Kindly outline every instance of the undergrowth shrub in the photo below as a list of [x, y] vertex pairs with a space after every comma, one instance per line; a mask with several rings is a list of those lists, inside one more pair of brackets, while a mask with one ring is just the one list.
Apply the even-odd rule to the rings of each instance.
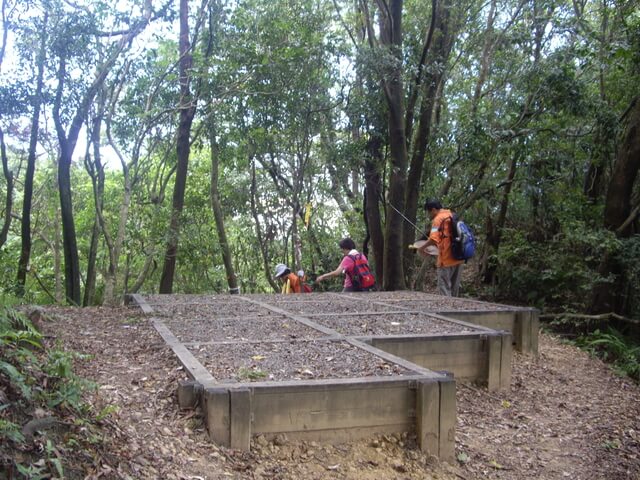
[[640, 318], [640, 235], [635, 235], [631, 237], [621, 240], [621, 246], [617, 254], [617, 260], [623, 267], [623, 279], [622, 283], [625, 287], [622, 293], [623, 297], [623, 308], [627, 315], [632, 318]]
[[597, 330], [593, 332], [579, 337], [576, 342], [578, 345], [607, 362], [612, 364], [614, 368], [619, 374], [626, 375], [637, 381], [640, 381], [640, 345], [633, 342], [615, 329], [610, 328], [605, 331]]
[[607, 281], [597, 274], [597, 267], [604, 253], [620, 251], [621, 244], [611, 232], [593, 229], [581, 222], [575, 221], [563, 225], [560, 233], [545, 241], [532, 241], [523, 230], [505, 230], [499, 254], [495, 260], [498, 266], [497, 275], [497, 290], [500, 297], [535, 306], [541, 309], [561, 307], [564, 311], [584, 311], [588, 299], [594, 284], [600, 281]]
[[[69, 453], [80, 445], [87, 444], [94, 428], [93, 420], [85, 418], [90, 412], [90, 408], [82, 399], [84, 393], [94, 388], [93, 384], [77, 376], [72, 369], [74, 360], [85, 356], [56, 348], [50, 349], [45, 348], [42, 335], [25, 315], [10, 307], [1, 306], [0, 314], [0, 471], [8, 472], [8, 478], [78, 478], [65, 469], [65, 459], [74, 457]], [[51, 427], [65, 424], [64, 434]], [[73, 428], [81, 423], [83, 428]]]

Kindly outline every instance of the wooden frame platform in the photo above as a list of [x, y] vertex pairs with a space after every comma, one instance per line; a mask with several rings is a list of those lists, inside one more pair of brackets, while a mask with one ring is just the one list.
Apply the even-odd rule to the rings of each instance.
[[[409, 374], [381, 377], [336, 378], [332, 379], [246, 382], [231, 383], [213, 377], [186, 345], [178, 340], [160, 318], [153, 316], [156, 311], [141, 295], [131, 295], [128, 301], [138, 305], [149, 314], [156, 329], [172, 349], [192, 380], [182, 382], [178, 388], [178, 402], [181, 408], [201, 407], [210, 438], [218, 444], [233, 448], [249, 450], [252, 436], [263, 435], [268, 438], [283, 434], [292, 439], [336, 442], [357, 439], [381, 433], [415, 432], [421, 449], [446, 461], [452, 461], [454, 456], [456, 414], [455, 379], [484, 383], [489, 390], [508, 389], [511, 378], [511, 359], [514, 336], [516, 348], [526, 351], [537, 351], [537, 313], [533, 311], [487, 311], [469, 310], [434, 312], [433, 317], [452, 325], [452, 334], [375, 335], [371, 336], [343, 335], [323, 324], [323, 318], [341, 314], [305, 315], [290, 313], [282, 297], [278, 297], [277, 306], [268, 304], [263, 296], [234, 296], [234, 300], [261, 306], [317, 330], [330, 338], [341, 340], [409, 370]], [[291, 302], [331, 301], [331, 294], [292, 295]], [[358, 301], [388, 305], [383, 298], [361, 294]], [[418, 313], [409, 304], [399, 307], [403, 313]], [[396, 308], [388, 312], [379, 309], [371, 315], [398, 314]], [[491, 326], [502, 327], [496, 331]]]

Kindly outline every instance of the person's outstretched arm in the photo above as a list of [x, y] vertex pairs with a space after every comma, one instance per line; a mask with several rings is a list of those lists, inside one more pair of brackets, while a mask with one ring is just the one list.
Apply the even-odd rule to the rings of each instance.
[[335, 270], [321, 275], [316, 278], [316, 282], [319, 282], [329, 278], [339, 276], [343, 274], [343, 270], [341, 265], [340, 264], [336, 270]]

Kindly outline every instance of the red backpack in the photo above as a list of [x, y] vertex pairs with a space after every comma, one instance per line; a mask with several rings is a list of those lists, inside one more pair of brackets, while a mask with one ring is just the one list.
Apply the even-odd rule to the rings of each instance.
[[375, 285], [375, 278], [373, 274], [370, 270], [369, 264], [365, 258], [363, 258], [362, 254], [357, 254], [355, 255], [348, 255], [350, 259], [354, 262], [354, 267], [346, 272], [350, 276], [354, 292], [355, 291], [363, 291], [372, 289]]
[[299, 285], [300, 291], [297, 293], [311, 293], [314, 291], [313, 290], [310, 285], [306, 283], [306, 276], [303, 271], [299, 271], [297, 274], [299, 281]]

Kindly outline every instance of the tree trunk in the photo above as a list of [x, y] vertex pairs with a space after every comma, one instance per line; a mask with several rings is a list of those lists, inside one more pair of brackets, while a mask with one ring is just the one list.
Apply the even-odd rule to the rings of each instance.
[[190, 92], [190, 86], [192, 59], [189, 37], [188, 10], [188, 0], [180, 0], [180, 32], [179, 49], [180, 57], [179, 66], [180, 100], [180, 117], [177, 135], [177, 166], [173, 197], [171, 218], [167, 234], [167, 245], [165, 253], [164, 264], [160, 284], [159, 293], [172, 293], [178, 247], [182, 209], [183, 209], [190, 150], [190, 134], [192, 122], [196, 111], [195, 104]]
[[483, 87], [487, 79], [492, 58], [492, 54], [495, 43], [494, 34], [494, 26], [496, 6], [496, 0], [491, 0], [491, 3], [488, 15], [482, 54], [480, 65], [480, 69], [474, 91], [471, 108], [472, 118], [476, 117], [479, 104], [481, 97]]
[[[432, 55], [429, 55], [427, 65], [433, 67], [428, 69], [424, 84], [418, 126], [413, 147], [407, 182], [405, 198], [405, 215], [409, 220], [404, 223], [404, 244], [414, 243], [416, 233], [415, 228], [411, 223], [417, 225], [418, 200], [423, 173], [427, 147], [429, 143], [433, 116], [438, 102], [438, 94], [444, 75], [444, 65], [447, 64], [452, 45], [452, 38], [450, 26], [450, 3], [446, 1], [440, 5], [435, 14], [434, 50]], [[404, 269], [408, 281], [411, 276], [411, 271], [415, 262], [415, 252], [404, 248]]]
[[235, 294], [239, 293], [237, 278], [233, 265], [231, 251], [229, 247], [224, 224], [224, 216], [222, 207], [219, 196], [219, 190], [218, 186], [219, 180], [219, 149], [215, 137], [215, 129], [211, 126], [209, 139], [211, 155], [211, 178], [210, 193], [212, 209], [214, 216], [218, 238], [228, 283], [230, 293]]
[[495, 277], [497, 266], [488, 260], [497, 254], [500, 246], [501, 238], [501, 234], [505, 224], [509, 202], [510, 192], [511, 192], [517, 168], [518, 155], [513, 155], [510, 165], [500, 205], [497, 222], [493, 223], [489, 215], [489, 224], [491, 228], [487, 228], [487, 240], [485, 248], [485, 253], [484, 260], [487, 262], [482, 265], [484, 282], [488, 284], [493, 284]]
[[[134, 283], [134, 284], [130, 289], [126, 288], [127, 293], [137, 293], [144, 283], [144, 282], [151, 272], [155, 271], [156, 265], [154, 258], [156, 253], [152, 252], [147, 254], [144, 265]], [[128, 282], [124, 284], [127, 285]]]
[[96, 211], [96, 215], [93, 226], [87, 262], [87, 270], [83, 300], [83, 306], [88, 306], [94, 304], [95, 300], [96, 281], [97, 271], [96, 264], [98, 247], [101, 228], [99, 227], [104, 223], [102, 214], [104, 203], [104, 169], [101, 162], [100, 145], [100, 134], [104, 104], [104, 98], [102, 98], [99, 105], [97, 114], [93, 120], [88, 147], [93, 146], [94, 157], [92, 162], [90, 158], [89, 147], [85, 158], [85, 164], [91, 177], [94, 194], [94, 204]]
[[52, 112], [60, 148], [58, 171], [58, 184], [60, 199], [63, 233], [63, 240], [65, 263], [65, 291], [68, 302], [79, 306], [81, 298], [80, 271], [72, 203], [70, 172], [72, 157], [82, 125], [95, 96], [122, 52], [130, 43], [144, 28], [148, 23], [151, 12], [147, 11], [145, 18], [135, 24], [127, 33], [122, 36], [113, 49], [110, 50], [109, 57], [100, 65], [95, 73], [95, 78], [80, 100], [67, 134], [64, 129], [60, 112], [66, 75], [66, 53], [62, 52], [59, 59], [59, 68], [57, 74], [58, 83]]
[[[32, 244], [31, 235], [31, 215], [33, 192], [33, 183], [35, 172], [36, 152], [39, 130], [39, 120], [42, 101], [42, 97], [44, 69], [46, 54], [46, 35], [42, 34], [40, 41], [40, 47], [38, 52], [36, 90], [33, 97], [33, 111], [31, 125], [29, 148], [25, 175], [24, 186], [21, 231], [21, 253], [18, 265], [17, 282], [17, 296], [23, 296], [25, 291], [26, 277], [29, 263]], [[45, 31], [48, 23], [48, 14], [45, 12], [43, 24], [43, 31]]]
[[[7, 239], [12, 217], [14, 181], [13, 173], [9, 168], [3, 129], [0, 128], [0, 155], [2, 163], [3, 173], [7, 186], [5, 206], [5, 217], [2, 228], [0, 231], [0, 248], [4, 245]], [[2, 42], [0, 46], [0, 67], [4, 58], [4, 54], [7, 43], [7, 35], [8, 33], [5, 8], [6, 10], [6, 5], [4, 1], [2, 3]], [[39, 108], [39, 96], [36, 100]]]
[[438, 0], [432, 0], [431, 11], [431, 22], [423, 45], [421, 57], [417, 66], [417, 70], [413, 84], [410, 86], [405, 117], [405, 133], [408, 145], [412, 138], [413, 120], [415, 106], [420, 93], [423, 89], [421, 87], [423, 80], [423, 73], [426, 67], [428, 55], [432, 42], [436, 28], [436, 21], [438, 17]]
[[57, 177], [61, 211], [63, 245], [65, 265], [65, 291], [67, 302], [80, 306], [81, 298], [80, 273], [74, 220], [73, 216], [70, 173], [72, 157], [79, 131], [83, 122], [84, 112], [78, 111], [72, 123], [68, 137], [62, 124], [60, 112], [62, 100], [62, 93], [64, 88], [66, 75], [66, 58], [61, 56], [57, 75], [58, 85], [53, 108], [53, 116], [60, 148]]
[[365, 213], [375, 261], [375, 272], [377, 281], [381, 287], [381, 282], [384, 277], [384, 234], [382, 227], [380, 205], [379, 199], [384, 198], [381, 189], [382, 182], [380, 175], [378, 166], [383, 164], [381, 148], [382, 140], [378, 137], [372, 135], [368, 142], [367, 147], [368, 152], [364, 164], [364, 172], [366, 199]]
[[5, 216], [2, 228], [0, 231], [0, 248], [4, 245], [7, 239], [12, 217], [11, 217], [13, 209], [13, 193], [14, 187], [13, 172], [9, 169], [3, 130], [0, 128], [0, 154], [2, 161], [3, 174], [7, 184], [6, 187]]
[[[640, 97], [636, 97], [627, 111], [628, 118], [622, 143], [619, 148], [617, 158], [607, 192], [604, 216], [604, 225], [606, 229], [615, 230], [623, 224], [632, 211], [632, 199], [633, 189], [640, 165]], [[632, 234], [632, 223], [625, 230], [620, 232], [620, 236], [626, 238]]]
[[[120, 257], [127, 232], [128, 214], [131, 206], [133, 187], [138, 178], [138, 166], [142, 145], [147, 137], [153, 125], [160, 121], [161, 116], [155, 116], [151, 114], [151, 109], [159, 90], [157, 84], [152, 87], [145, 103], [145, 111], [142, 116], [143, 120], [137, 129], [130, 160], [125, 159], [112, 134], [112, 118], [123, 89], [128, 80], [130, 62], [127, 62], [117, 83], [113, 84], [109, 98], [109, 110], [105, 118], [106, 134], [109, 144], [119, 159], [122, 170], [123, 195], [119, 210], [117, 233], [113, 241], [110, 240], [109, 229], [102, 222], [103, 232], [109, 253], [109, 266], [104, 275], [104, 303], [108, 305], [114, 305], [122, 303], [123, 297], [117, 294], [118, 279], [120, 270]], [[128, 264], [122, 281], [123, 293], [127, 293], [129, 274]], [[145, 260], [145, 265], [136, 282], [145, 280], [150, 263]], [[166, 182], [161, 182], [159, 198], [164, 198], [164, 193]], [[146, 147], [150, 150], [155, 149], [157, 139], [151, 144]], [[158, 213], [160, 202], [158, 202], [154, 210], [154, 218]], [[147, 258], [154, 253], [147, 253]], [[137, 288], [141, 287], [141, 283]]]
[[55, 299], [58, 304], [62, 304], [64, 300], [64, 281], [62, 277], [62, 263], [61, 248], [64, 249], [62, 235], [60, 227], [62, 223], [61, 214], [59, 209], [56, 209], [56, 218], [54, 224], [54, 234], [55, 234], [53, 251], [54, 257], [54, 267], [55, 289]]
[[[607, 192], [604, 215], [604, 228], [615, 231], [620, 238], [627, 238], [633, 234], [633, 222], [625, 222], [632, 212], [632, 197], [634, 184], [640, 168], [640, 97], [635, 97], [624, 116], [628, 117], [622, 142], [618, 150], [617, 158]], [[606, 278], [612, 275], [616, 279], [612, 282], [600, 282], [595, 285], [592, 294], [592, 301], [589, 311], [593, 314], [612, 312], [623, 314], [622, 308], [624, 301], [621, 294], [624, 290], [621, 280], [622, 267], [612, 255], [607, 255], [602, 261], [599, 268], [599, 275]]]
[[388, 106], [388, 125], [390, 149], [390, 172], [389, 189], [387, 201], [390, 205], [386, 208], [386, 221], [384, 237], [383, 282], [383, 290], [400, 290], [405, 288], [402, 259], [403, 255], [403, 239], [402, 230], [403, 218], [397, 211], [402, 212], [404, 208], [404, 195], [406, 187], [407, 163], [407, 154], [403, 98], [402, 65], [402, 18], [403, 0], [391, 0], [388, 4], [388, 10], [381, 11], [382, 27], [381, 36], [383, 44], [389, 49], [389, 53], [396, 57], [396, 61], [388, 75], [382, 82]]
[[91, 236], [87, 261], [87, 270], [82, 305], [86, 306], [95, 305], [96, 278], [96, 264], [100, 232], [99, 220], [95, 217], [91, 232]]
[[252, 175], [251, 190], [251, 209], [255, 224], [256, 231], [256, 235], [263, 261], [263, 269], [265, 277], [275, 292], [279, 291], [278, 284], [273, 280], [269, 266], [269, 258], [266, 241], [263, 239], [262, 230], [260, 224], [260, 215], [257, 208], [257, 183], [255, 167], [255, 160], [252, 153], [251, 156]]
[[[592, 202], [599, 201], [604, 191], [605, 173], [609, 167], [612, 155], [611, 135], [612, 127], [605, 116], [598, 115], [596, 122], [596, 128], [594, 136], [594, 143], [596, 147], [594, 154], [595, 158], [591, 159], [585, 178], [584, 189], [585, 196]], [[602, 1], [600, 5], [602, 9], [600, 13], [600, 34], [598, 38], [598, 60], [597, 64], [599, 68], [599, 93], [603, 108], [610, 108], [605, 85], [605, 76], [611, 48], [609, 33], [609, 6], [607, 1]]]

